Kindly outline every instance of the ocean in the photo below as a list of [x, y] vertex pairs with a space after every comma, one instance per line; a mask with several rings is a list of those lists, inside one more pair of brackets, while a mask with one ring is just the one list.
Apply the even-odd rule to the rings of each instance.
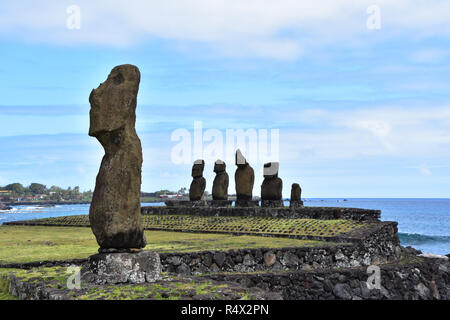
[[[426, 253], [443, 254], [450, 254], [450, 199], [363, 199], [347, 198], [345, 202], [344, 199], [328, 199], [304, 199], [306, 206], [349, 207], [371, 209], [378, 209], [382, 211], [381, 218], [382, 221], [397, 221], [398, 225], [400, 242], [404, 246], [411, 246]], [[4, 211], [0, 211], [0, 224], [5, 222], [73, 215], [88, 214], [89, 210], [89, 204], [81, 205], [58, 205], [54, 207], [20, 206], [15, 206], [12, 210]], [[164, 203], [144, 203], [141, 205], [164, 205]], [[289, 201], [285, 203], [289, 206]]]

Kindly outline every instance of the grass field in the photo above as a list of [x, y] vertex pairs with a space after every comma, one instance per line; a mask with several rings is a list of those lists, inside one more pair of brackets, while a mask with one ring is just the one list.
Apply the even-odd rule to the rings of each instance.
[[[252, 234], [259, 235], [263, 234], [275, 236], [305, 236], [334, 237], [353, 230], [368, 226], [370, 224], [351, 220], [334, 220], [300, 219], [272, 218], [262, 217], [207, 217], [183, 215], [143, 215], [143, 222], [144, 228], [152, 230], [166, 230], [200, 232], [210, 232], [240, 234]], [[29, 221], [23, 223], [68, 226], [89, 226], [88, 215], [79, 215], [73, 216], [50, 218]]]
[[[90, 255], [97, 253], [98, 245], [90, 228], [77, 227], [13, 226], [2, 225], [0, 229], [0, 264], [52, 260], [60, 260], [86, 258]], [[234, 236], [223, 234], [210, 234], [157, 231], [146, 231], [147, 245], [145, 250], [153, 250], [159, 252], [187, 252], [209, 250], [224, 250], [244, 248], [277, 247], [298, 247], [328, 245], [333, 245], [328, 242], [257, 236]]]

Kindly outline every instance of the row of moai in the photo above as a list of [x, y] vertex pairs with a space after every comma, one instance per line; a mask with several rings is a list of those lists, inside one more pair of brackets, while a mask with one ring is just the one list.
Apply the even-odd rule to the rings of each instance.
[[[253, 199], [254, 171], [245, 158], [239, 149], [236, 152], [235, 163], [237, 167], [235, 174], [235, 179], [236, 197], [235, 206], [240, 207], [253, 207], [259, 205], [258, 201]], [[283, 207], [282, 191], [283, 185], [282, 179], [278, 177], [279, 162], [271, 162], [264, 165], [264, 180], [261, 186], [261, 206], [266, 207]], [[213, 182], [212, 193], [213, 201], [210, 203], [217, 206], [228, 205], [232, 203], [228, 198], [228, 193], [229, 177], [226, 171], [226, 166], [225, 162], [221, 160], [216, 160], [214, 167], [214, 171], [216, 176]], [[190, 187], [189, 194], [190, 201], [195, 202], [201, 201], [206, 187], [206, 181], [203, 174], [205, 164], [204, 160], [196, 160], [193, 165], [192, 170], [192, 174], [193, 180]], [[301, 200], [301, 189], [299, 184], [294, 183], [291, 190], [290, 207], [302, 207], [303, 203]]]

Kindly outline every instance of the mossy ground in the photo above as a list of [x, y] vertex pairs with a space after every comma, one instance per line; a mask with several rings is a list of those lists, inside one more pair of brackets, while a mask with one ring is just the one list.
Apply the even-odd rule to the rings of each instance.
[[18, 300], [18, 298], [14, 296], [9, 293], [8, 288], [9, 284], [7, 279], [2, 277], [1, 272], [0, 275], [0, 300]]
[[[98, 245], [90, 228], [76, 227], [16, 226], [2, 225], [0, 229], [0, 264], [52, 260], [63, 260], [85, 258], [98, 252]], [[283, 238], [248, 236], [234, 236], [223, 234], [210, 234], [155, 231], [145, 231], [148, 244], [144, 250], [153, 250], [159, 252], [187, 252], [209, 250], [222, 250], [266, 247], [270, 248], [289, 247], [303, 247], [332, 245], [332, 243], [321, 241], [303, 240]]]
[[[170, 231], [170, 230], [198, 232], [210, 232], [240, 234], [247, 234], [279, 236], [300, 236], [335, 237], [343, 234], [369, 225], [369, 223], [360, 222], [351, 220], [334, 220], [271, 218], [265, 217], [208, 217], [184, 215], [143, 215], [143, 224], [145, 229]], [[61, 226], [89, 226], [89, 220], [87, 215], [80, 215], [76, 216], [72, 216], [49, 218], [27, 221], [21, 223], [39, 224]]]

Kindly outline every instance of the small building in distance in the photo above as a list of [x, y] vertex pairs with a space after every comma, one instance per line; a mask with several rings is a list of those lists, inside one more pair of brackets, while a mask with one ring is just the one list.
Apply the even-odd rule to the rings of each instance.
[[162, 200], [171, 199], [184, 199], [184, 195], [182, 194], [163, 194], [159, 196]]

